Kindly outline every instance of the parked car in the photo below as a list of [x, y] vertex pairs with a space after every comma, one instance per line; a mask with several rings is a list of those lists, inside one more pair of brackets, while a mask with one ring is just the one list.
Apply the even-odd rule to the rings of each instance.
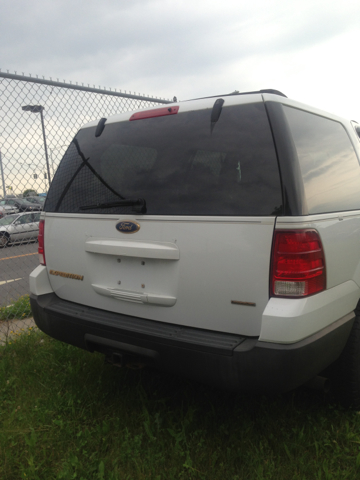
[[7, 205], [0, 205], [0, 218], [4, 217], [6, 215], [17, 213], [19, 212], [19, 209], [15, 207]]
[[33, 204], [40, 205], [41, 207], [42, 210], [45, 203], [46, 197], [40, 196], [27, 196], [26, 199], [29, 202]]
[[39, 211], [42, 209], [42, 205], [39, 203], [35, 204], [35, 203], [28, 202], [27, 199], [19, 198], [6, 198], [0, 201], [0, 206], [6, 205], [18, 208], [19, 212], [34, 211]]
[[360, 147], [357, 124], [289, 99], [273, 89], [194, 100], [122, 114], [85, 125], [77, 134], [63, 158], [49, 190], [40, 224], [39, 245], [41, 264], [30, 275], [31, 304], [36, 323], [47, 335], [88, 350], [103, 352], [110, 362], [126, 365], [142, 363], [224, 388], [258, 392], [284, 392], [313, 380], [331, 379], [334, 392], [345, 402], [360, 409]]
[[23, 213], [8, 215], [0, 219], [0, 246], [4, 247], [10, 243], [21, 243], [37, 239], [39, 228], [40, 212], [36, 213]]

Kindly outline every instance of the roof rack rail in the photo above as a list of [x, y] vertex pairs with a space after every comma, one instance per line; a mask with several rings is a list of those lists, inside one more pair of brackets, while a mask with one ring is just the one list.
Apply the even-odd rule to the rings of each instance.
[[282, 96], [287, 98], [287, 96], [281, 92], [277, 90], [273, 89], [262, 89], [258, 91], [241, 92], [237, 91], [235, 91], [227, 95], [244, 95], [249, 94], [264, 93], [268, 93]]
[[256, 91], [243, 92], [235, 91], [231, 93], [222, 95], [218, 95], [203, 97], [196, 98], [194, 99], [186, 100], [184, 101], [197, 100], [211, 98], [223, 97], [237, 95], [243, 95], [268, 93], [278, 95], [287, 98], [287, 96], [281, 92], [277, 90], [273, 89], [264, 89]]
[[263, 89], [265, 90], [260, 90], [260, 93], [268, 93], [282, 96], [286, 98], [287, 98], [287, 96], [281, 92], [277, 90], [273, 89]]

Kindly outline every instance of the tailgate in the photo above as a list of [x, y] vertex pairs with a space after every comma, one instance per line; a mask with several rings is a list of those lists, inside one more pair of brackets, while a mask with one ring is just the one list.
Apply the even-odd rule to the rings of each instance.
[[[234, 218], [228, 217], [169, 217], [98, 215], [71, 215], [45, 213], [45, 252], [51, 285], [56, 294], [63, 299], [109, 311], [175, 324], [258, 337], [260, 331], [262, 313], [269, 299], [269, 268], [275, 217]], [[116, 227], [121, 222], [134, 222], [141, 228], [134, 234], [128, 235], [118, 231]]]

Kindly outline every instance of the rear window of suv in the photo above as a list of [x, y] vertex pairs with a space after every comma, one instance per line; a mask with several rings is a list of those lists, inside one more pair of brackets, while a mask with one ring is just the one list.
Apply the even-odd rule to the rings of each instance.
[[101, 137], [95, 138], [95, 127], [80, 130], [65, 155], [53, 180], [46, 202], [45, 211], [67, 213], [100, 213], [105, 214], [132, 213], [131, 206], [103, 206], [123, 198], [144, 198], [146, 203], [148, 215], [208, 215], [221, 216], [276, 215], [282, 211], [282, 197], [278, 165], [273, 141], [265, 109], [262, 103], [235, 106], [223, 107], [219, 120], [211, 129], [211, 109], [190, 111], [169, 116], [106, 124]]

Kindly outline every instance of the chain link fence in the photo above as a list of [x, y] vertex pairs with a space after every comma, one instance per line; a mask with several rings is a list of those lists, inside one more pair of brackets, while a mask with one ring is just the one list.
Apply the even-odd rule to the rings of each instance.
[[123, 112], [136, 110], [159, 104], [167, 104], [169, 100], [132, 93], [75, 84], [37, 78], [35, 77], [0, 72], [0, 158], [1, 180], [0, 209], [0, 344], [22, 331], [33, 326], [28, 302], [29, 284], [28, 280], [29, 274], [38, 264], [37, 243], [39, 213], [52, 178], [67, 147], [80, 127], [87, 122]]

